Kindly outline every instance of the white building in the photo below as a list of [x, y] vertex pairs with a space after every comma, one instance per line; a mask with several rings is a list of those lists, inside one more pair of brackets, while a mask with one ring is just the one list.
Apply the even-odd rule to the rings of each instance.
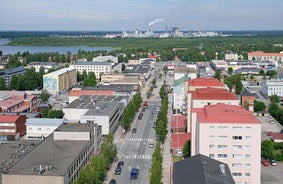
[[59, 119], [43, 118], [28, 118], [26, 122], [26, 136], [25, 134], [26, 139], [41, 140], [47, 137], [57, 128], [65, 121], [63, 119]]
[[63, 68], [63, 69], [52, 72], [44, 75], [43, 78], [43, 89], [47, 91], [51, 94], [56, 95], [56, 94], [66, 90], [68, 90], [72, 87], [77, 84], [77, 74], [75, 69], [71, 68]]
[[186, 114], [187, 113], [186, 108], [186, 97], [187, 93], [185, 91], [185, 82], [190, 79], [190, 78], [183, 76], [184, 77], [177, 79], [179, 80], [174, 80], [173, 87], [173, 112], [176, 113]]
[[261, 125], [258, 119], [253, 114], [253, 113], [246, 110], [241, 106], [221, 104], [214, 105], [207, 105], [201, 109], [194, 109], [192, 114], [194, 122], [192, 124], [196, 130], [195, 134], [192, 133], [191, 146], [191, 155], [202, 154], [223, 162], [229, 165], [233, 177], [236, 184], [259, 184], [261, 176], [260, 151], [261, 153]]
[[234, 52], [226, 52], [224, 55], [225, 60], [238, 60], [238, 53]]
[[63, 112], [66, 113], [64, 117], [67, 121], [72, 122], [91, 123], [95, 123], [102, 126], [102, 134], [105, 135], [109, 134], [109, 131], [113, 133], [119, 124], [120, 123], [120, 119], [122, 115], [124, 107], [127, 105], [128, 97], [122, 96], [91, 96], [85, 95], [71, 102], [68, 106], [63, 108]]
[[118, 57], [113, 56], [109, 55], [111, 56], [100, 56], [94, 57], [92, 61], [95, 62], [106, 62], [110, 61], [116, 63], [118, 63]]
[[49, 72], [47, 71], [51, 69], [56, 69], [58, 68], [58, 64], [54, 62], [31, 62], [33, 63], [29, 63], [29, 67], [31, 67], [35, 68], [35, 71], [38, 72], [40, 71], [40, 68], [43, 68], [44, 69], [44, 73], [45, 73]]
[[107, 74], [111, 74], [112, 72], [112, 63], [110, 62], [89, 62], [77, 61], [73, 64], [70, 64], [70, 68], [75, 69], [81, 74], [84, 72], [82, 71], [86, 71], [87, 75], [90, 72], [94, 72], [97, 79], [98, 78], [99, 78], [102, 73]]
[[262, 94], [266, 96], [267, 97], [269, 97], [273, 95], [278, 95], [276, 96], [282, 97], [283, 95], [283, 79], [279, 78], [276, 79], [266, 80], [262, 82], [261, 86], [261, 90]]

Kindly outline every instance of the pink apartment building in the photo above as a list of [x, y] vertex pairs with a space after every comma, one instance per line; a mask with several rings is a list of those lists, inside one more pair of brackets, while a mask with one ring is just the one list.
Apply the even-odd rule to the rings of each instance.
[[258, 119], [253, 114], [253, 113], [246, 110], [242, 107], [237, 105], [217, 104], [215, 105], [207, 105], [202, 108], [196, 108], [192, 109], [192, 129], [195, 129], [194, 136], [192, 132], [191, 143], [191, 155], [202, 154], [223, 162], [229, 165], [233, 178], [237, 184], [260, 184], [260, 171], [261, 133], [261, 125]]

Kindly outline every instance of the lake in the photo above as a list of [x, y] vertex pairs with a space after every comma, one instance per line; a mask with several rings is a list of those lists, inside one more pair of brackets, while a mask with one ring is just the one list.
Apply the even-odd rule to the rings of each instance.
[[65, 53], [70, 52], [73, 54], [77, 54], [79, 50], [91, 51], [95, 51], [102, 50], [111, 51], [115, 49], [103, 47], [96, 47], [76, 46], [8, 46], [4, 45], [9, 43], [9, 39], [0, 39], [0, 50], [1, 50], [3, 55], [11, 54], [15, 54], [18, 52], [22, 53], [24, 52], [35, 53], [40, 53], [47, 52], [45, 53], [53, 52], [57, 52], [60, 54], [67, 54]]

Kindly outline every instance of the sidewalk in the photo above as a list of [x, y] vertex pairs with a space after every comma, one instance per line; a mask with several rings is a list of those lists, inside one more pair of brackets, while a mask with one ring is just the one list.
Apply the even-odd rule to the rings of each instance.
[[170, 184], [170, 180], [171, 176], [170, 168], [172, 165], [172, 157], [170, 151], [171, 133], [171, 125], [172, 109], [171, 111], [172, 103], [172, 94], [169, 94], [168, 97], [168, 112], [167, 117], [168, 121], [167, 130], [168, 130], [167, 137], [163, 145], [163, 154], [162, 171], [162, 178], [161, 182], [164, 184]]

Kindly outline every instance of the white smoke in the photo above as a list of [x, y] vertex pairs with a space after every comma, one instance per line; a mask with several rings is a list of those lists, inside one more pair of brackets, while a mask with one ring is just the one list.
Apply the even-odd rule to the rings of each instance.
[[148, 24], [148, 26], [150, 26], [157, 23], [165, 21], [162, 19], [157, 19], [153, 21]]

